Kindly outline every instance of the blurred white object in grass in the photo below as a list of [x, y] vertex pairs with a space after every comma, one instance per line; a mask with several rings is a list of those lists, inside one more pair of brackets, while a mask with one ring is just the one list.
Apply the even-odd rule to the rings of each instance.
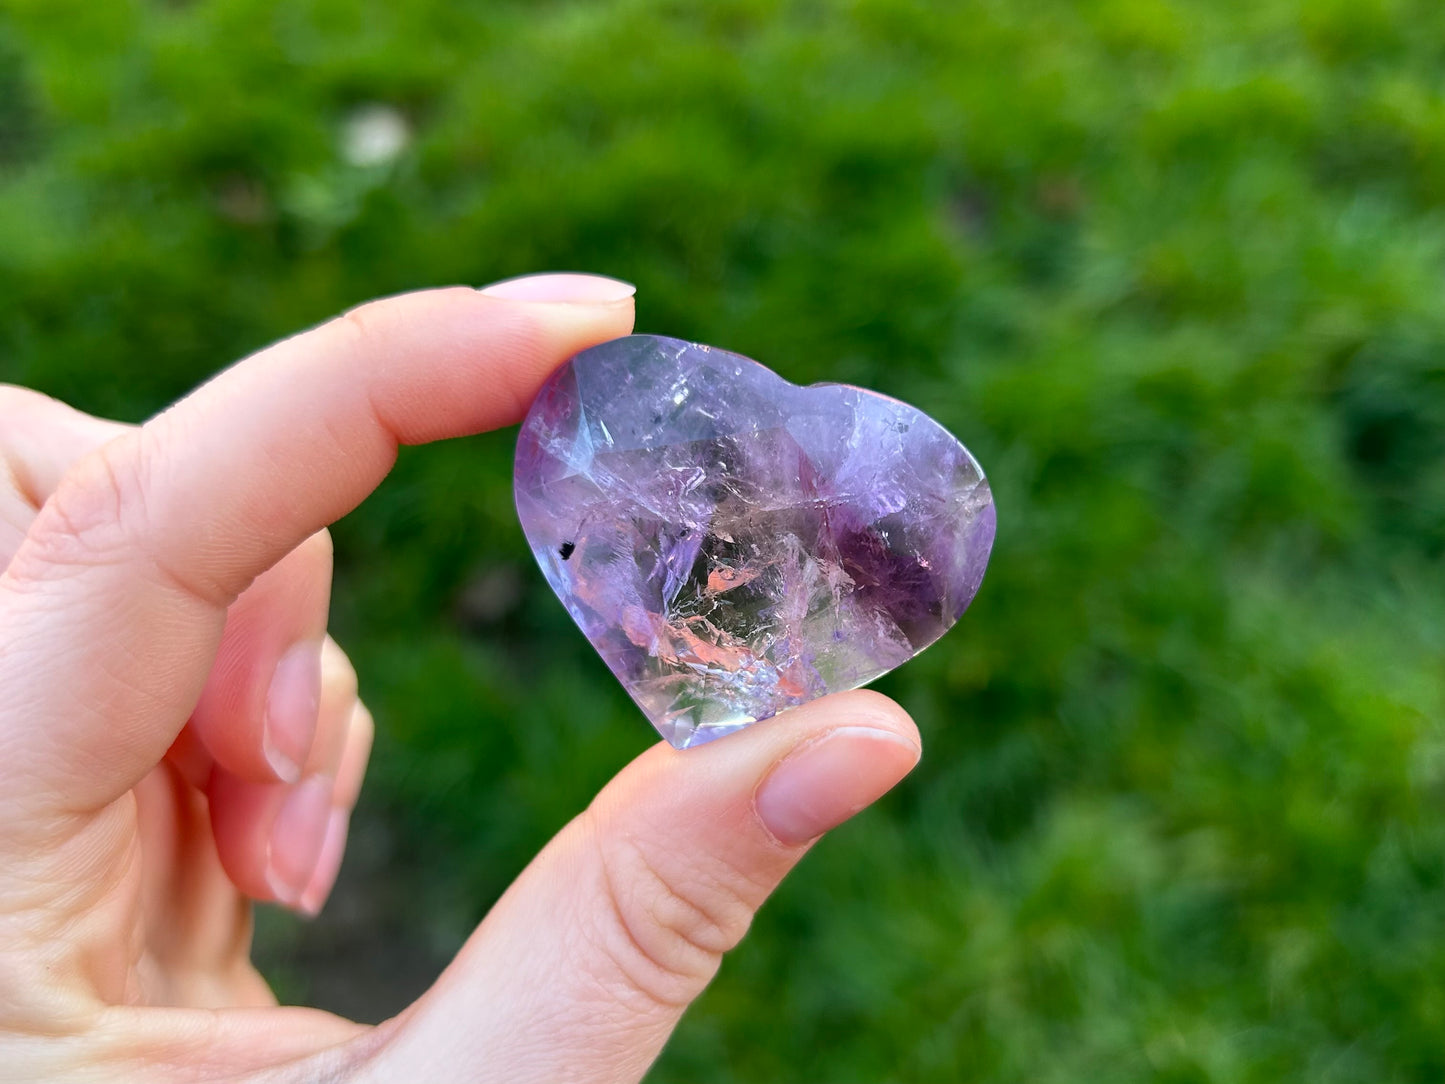
[[358, 167], [380, 166], [392, 162], [408, 145], [412, 136], [411, 127], [404, 115], [393, 106], [377, 103], [368, 103], [353, 110], [344, 121], [342, 136], [342, 155], [349, 164]]

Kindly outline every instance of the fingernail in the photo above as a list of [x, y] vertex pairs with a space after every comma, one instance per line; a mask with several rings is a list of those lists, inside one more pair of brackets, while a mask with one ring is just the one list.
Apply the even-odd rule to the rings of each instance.
[[776, 765], [755, 794], [755, 807], [761, 820], [774, 837], [786, 844], [798, 844], [811, 840], [853, 816], [887, 792], [913, 768], [921, 755], [917, 745], [892, 731], [870, 727], [851, 726], [836, 729], [798, 749]]
[[333, 887], [340, 868], [346, 845], [349, 823], [349, 811], [333, 808], [330, 814], [322, 847], [310, 880], [300, 897], [299, 908], [306, 915], [314, 917], [321, 911]]
[[267, 857], [266, 884], [277, 901], [292, 906], [298, 905], [317, 867], [328, 832], [333, 781], [323, 776], [312, 776], [293, 787], [284, 800], [272, 824]]
[[268, 691], [263, 728], [263, 751], [268, 763], [282, 782], [293, 783], [300, 779], [302, 769], [313, 743], [317, 726], [321, 688], [321, 641], [311, 641], [293, 645], [277, 663]]
[[584, 273], [548, 273], [522, 276], [504, 280], [481, 288], [479, 292], [488, 296], [515, 301], [584, 304], [604, 304], [622, 301], [633, 296], [637, 290], [634, 285], [614, 278]]

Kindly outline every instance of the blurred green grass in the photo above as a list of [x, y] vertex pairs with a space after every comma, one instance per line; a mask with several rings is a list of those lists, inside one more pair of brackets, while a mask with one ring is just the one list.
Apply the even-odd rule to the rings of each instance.
[[[990, 473], [1001, 517], [994, 562], [976, 605], [948, 639], [879, 685], [919, 718], [928, 752], [918, 772], [881, 806], [823, 843], [773, 901], [676, 1036], [654, 1081], [1438, 1081], [1445, 1073], [1445, 588], [1445, 8], [1422, 0], [914, 0], [505, 2], [292, 0], [0, 0], [0, 374], [117, 418], [142, 419], [228, 361], [370, 295], [546, 268], [591, 268], [639, 283], [639, 329], [699, 339], [758, 357], [792, 379], [858, 381], [922, 405], [966, 440]], [[284, 994], [376, 1017], [421, 987], [522, 864], [651, 735], [532, 569], [510, 505], [510, 433], [408, 452], [375, 498], [337, 527], [336, 633], [357, 659], [381, 732], [344, 882], [327, 917], [311, 928], [265, 915], [258, 954]], [[346, 126], [377, 104], [404, 119], [411, 138], [392, 160], [348, 160]]]

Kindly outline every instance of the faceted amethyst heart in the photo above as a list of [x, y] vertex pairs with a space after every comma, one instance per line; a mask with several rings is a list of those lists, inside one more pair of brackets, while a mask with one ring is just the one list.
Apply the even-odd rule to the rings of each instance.
[[544, 384], [522, 425], [516, 454], [515, 487], [519, 519], [542, 571], [584, 633], [664, 738], [678, 749], [700, 744], [830, 692], [856, 688], [893, 669], [939, 638], [968, 607], [983, 577], [995, 533], [995, 509], [981, 468], [960, 442], [920, 410], [879, 394], [835, 383], [800, 387], [741, 355], [661, 336], [633, 335], [576, 354]]

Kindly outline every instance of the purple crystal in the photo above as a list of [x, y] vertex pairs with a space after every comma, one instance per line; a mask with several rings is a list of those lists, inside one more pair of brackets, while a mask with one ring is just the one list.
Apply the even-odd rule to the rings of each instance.
[[522, 425], [516, 454], [515, 491], [521, 525], [546, 578], [599, 653], [665, 739], [678, 749], [699, 744], [830, 692], [856, 688], [896, 667], [939, 638], [967, 608], [982, 579], [994, 536], [995, 512], [988, 484], [968, 449], [927, 415], [897, 400], [846, 385], [795, 386], [750, 358], [658, 335], [635, 335], [599, 345], [575, 356], [545, 383]]

